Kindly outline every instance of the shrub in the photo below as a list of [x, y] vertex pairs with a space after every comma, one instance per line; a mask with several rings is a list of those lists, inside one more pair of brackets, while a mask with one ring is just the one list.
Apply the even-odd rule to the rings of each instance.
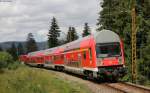
[[9, 64], [8, 67], [9, 70], [14, 70], [23, 65], [20, 65], [20, 62], [19, 61], [15, 61], [13, 62], [11, 63], [13, 64]]
[[11, 64], [13, 63], [13, 59], [11, 55], [9, 53], [5, 52], [0, 52], [0, 69], [5, 68], [6, 68]]

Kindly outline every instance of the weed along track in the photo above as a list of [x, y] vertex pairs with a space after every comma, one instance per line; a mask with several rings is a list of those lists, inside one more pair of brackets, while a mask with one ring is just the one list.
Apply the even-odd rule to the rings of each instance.
[[106, 83], [105, 85], [113, 88], [117, 90], [119, 90], [125, 93], [150, 93], [150, 88], [138, 85], [137, 85], [130, 83], [124, 82], [120, 82], [118, 83]]
[[5, 70], [5, 72], [0, 74], [0, 93], [92, 93], [88, 88], [83, 85], [75, 83], [74, 83], [67, 81], [59, 76], [58, 75], [56, 72], [43, 69], [35, 68], [33, 68], [25, 66], [21, 67], [21, 66], [15, 70]]
[[93, 80], [88, 80], [82, 79], [84, 78], [80, 75], [69, 73], [60, 72], [55, 70], [47, 69], [53, 72], [57, 75], [58, 75], [58, 77], [65, 80], [66, 81], [73, 83], [82, 84], [84, 85], [94, 93], [150, 93], [150, 89], [148, 88], [133, 84], [124, 82], [110, 83], [105, 83], [107, 82], [101, 83], [97, 83], [97, 81]]
[[119, 91], [104, 85], [105, 84], [101, 84], [88, 80], [81, 79], [83, 78], [78, 75], [70, 74], [56, 71], [52, 70], [54, 72], [60, 77], [58, 78], [66, 79], [64, 80], [74, 83], [75, 83], [79, 84], [77, 83], [85, 85], [87, 88], [88, 86], [88, 90], [89, 89], [94, 93], [123, 93]]

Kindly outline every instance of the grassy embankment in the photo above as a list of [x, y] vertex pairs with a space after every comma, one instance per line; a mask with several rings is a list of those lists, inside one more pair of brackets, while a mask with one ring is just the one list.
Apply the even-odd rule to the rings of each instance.
[[58, 77], [55, 73], [48, 70], [39, 69], [35, 68], [30, 68], [26, 66], [22, 66], [15, 70], [5, 70], [5, 72], [4, 73], [0, 73], [0, 93], [92, 93], [86, 87], [80, 84], [75, 84], [68, 81], [66, 81]]

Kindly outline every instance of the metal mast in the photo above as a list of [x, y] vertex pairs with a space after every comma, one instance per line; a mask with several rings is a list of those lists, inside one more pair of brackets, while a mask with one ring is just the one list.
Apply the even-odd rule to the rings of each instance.
[[132, 82], [135, 83], [136, 83], [136, 73], [137, 75], [136, 70], [136, 29], [137, 31], [136, 26], [136, 17], [135, 4], [136, 0], [132, 0], [132, 8], [131, 12], [132, 20], [132, 32], [131, 36], [132, 50], [132, 61], [131, 59], [132, 63]]

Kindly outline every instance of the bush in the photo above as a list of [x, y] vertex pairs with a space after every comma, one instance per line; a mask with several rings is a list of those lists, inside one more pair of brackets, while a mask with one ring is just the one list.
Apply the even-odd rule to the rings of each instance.
[[3, 74], [0, 75], [0, 93], [91, 93], [91, 91], [85, 86], [80, 84], [80, 83], [61, 78], [59, 75], [55, 74], [55, 72], [42, 69], [33, 68], [29, 68], [29, 67], [23, 65], [23, 66], [18, 68], [18, 69], [11, 71], [13, 70], [8, 70]]
[[144, 85], [147, 80], [146, 77], [140, 74], [140, 75], [137, 76], [137, 82], [142, 85]]
[[13, 59], [11, 55], [9, 53], [5, 52], [0, 52], [0, 69], [5, 68], [6, 68], [11, 64], [13, 63]]
[[19, 61], [14, 61], [13, 63], [8, 65], [8, 69], [10, 70], [14, 70], [21, 66]]

